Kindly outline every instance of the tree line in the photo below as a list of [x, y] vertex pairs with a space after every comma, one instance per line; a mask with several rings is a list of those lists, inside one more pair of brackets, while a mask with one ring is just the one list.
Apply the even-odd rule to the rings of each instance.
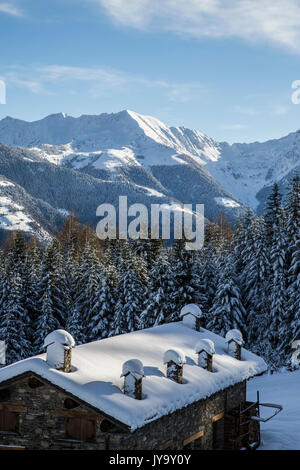
[[64, 328], [72, 334], [78, 344], [178, 320], [181, 308], [188, 303], [198, 303], [203, 313], [202, 326], [222, 335], [232, 328], [240, 328], [248, 348], [264, 357], [272, 369], [290, 365], [291, 344], [294, 339], [300, 339], [300, 203], [299, 176], [297, 171], [291, 179], [287, 196], [283, 199], [275, 183], [266, 205], [265, 215], [259, 217], [249, 209], [233, 230], [223, 214], [217, 221], [206, 223], [204, 248], [198, 252], [185, 250], [185, 240], [176, 240], [169, 248], [160, 240], [139, 240], [133, 241], [115, 240], [100, 242], [92, 228], [82, 225], [73, 214], [67, 217], [62, 228], [47, 245], [41, 244], [34, 238], [28, 240], [19, 232], [13, 233], [3, 245], [0, 254], [0, 339], [6, 342], [8, 364], [43, 351], [43, 340], [48, 333], [58, 328]]

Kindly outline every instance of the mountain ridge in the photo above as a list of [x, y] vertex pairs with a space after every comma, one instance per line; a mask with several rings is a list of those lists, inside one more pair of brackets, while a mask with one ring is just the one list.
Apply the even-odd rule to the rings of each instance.
[[[130, 110], [124, 110], [118, 113], [106, 113], [73, 117], [63, 113], [52, 114], [37, 121], [29, 122], [9, 117], [0, 120], [0, 142], [11, 148], [22, 148], [30, 153], [29, 159], [34, 159], [61, 168], [58, 172], [61, 178], [74, 179], [74, 184], [85, 185], [80, 174], [92, 178], [99, 190], [99, 200], [102, 200], [101, 190], [107, 195], [107, 185], [113, 186], [114, 201], [117, 189], [126, 185], [131, 188], [132, 194], [141, 191], [148, 196], [148, 205], [154, 197], [158, 200], [171, 201], [186, 204], [204, 203], [209, 218], [214, 218], [219, 210], [223, 209], [232, 221], [248, 206], [261, 212], [270, 187], [277, 180], [285, 192], [287, 176], [300, 165], [300, 130], [281, 138], [263, 142], [229, 144], [225, 142], [218, 142], [200, 131], [180, 126], [168, 126], [155, 117], [139, 114]], [[6, 170], [7, 163], [0, 168], [5, 177], [13, 177]], [[31, 196], [38, 197], [38, 187]], [[70, 175], [69, 171], [75, 171], [79, 176]], [[24, 182], [26, 192], [31, 189]], [[70, 211], [70, 206], [61, 208]]]
[[[154, 176], [142, 167], [128, 166], [122, 167], [113, 179], [108, 175], [101, 174], [90, 171], [84, 172], [52, 163], [26, 148], [10, 147], [0, 144], [0, 230], [19, 230], [32, 234], [43, 240], [48, 240], [63, 222], [63, 215], [74, 211], [83, 223], [88, 223], [95, 227], [99, 220], [96, 216], [96, 208], [103, 203], [112, 203], [118, 212], [119, 195], [123, 195], [128, 197], [128, 206], [134, 203], [141, 203], [150, 208], [151, 204], [161, 204], [179, 207], [186, 202], [177, 198], [171, 188], [163, 186]], [[203, 172], [193, 172], [193, 177], [205, 187], [205, 195], [206, 217], [215, 218], [219, 211], [218, 198], [232, 201], [228, 193], [218, 187], [211, 177]], [[187, 193], [188, 203], [199, 202], [198, 195]], [[234, 209], [228, 209], [231, 213], [244, 209], [237, 201]], [[174, 165], [175, 177], [179, 175]], [[183, 190], [177, 193], [182, 196]], [[164, 176], [162, 168], [160, 176]], [[168, 182], [168, 174], [165, 181]]]

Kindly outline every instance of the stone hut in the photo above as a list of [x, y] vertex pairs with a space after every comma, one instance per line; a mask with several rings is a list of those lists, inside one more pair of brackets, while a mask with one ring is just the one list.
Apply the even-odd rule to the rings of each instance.
[[[45, 340], [46, 353], [0, 368], [0, 447], [12, 449], [115, 449], [119, 450], [216, 449], [239, 449], [259, 445], [259, 422], [251, 417], [259, 414], [259, 404], [246, 402], [246, 379], [263, 372], [268, 368], [262, 359], [243, 348], [242, 361], [228, 355], [226, 339], [201, 328], [199, 332], [180, 321], [76, 346], [72, 337], [62, 330], [52, 333]], [[204, 339], [214, 341], [214, 369], [212, 373], [197, 363], [199, 351], [195, 352], [195, 345]], [[167, 375], [165, 360], [181, 367], [181, 383]], [[169, 349], [174, 352], [166, 354]]]

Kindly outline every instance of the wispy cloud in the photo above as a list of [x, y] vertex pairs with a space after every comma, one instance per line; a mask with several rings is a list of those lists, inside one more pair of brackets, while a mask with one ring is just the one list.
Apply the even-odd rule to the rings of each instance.
[[258, 116], [269, 116], [273, 117], [286, 115], [289, 111], [288, 106], [279, 103], [275, 104], [270, 101], [274, 101], [274, 97], [272, 95], [266, 94], [259, 104], [255, 108], [242, 105], [238, 105], [234, 106], [233, 111], [244, 116], [249, 119], [254, 118]]
[[240, 130], [247, 129], [248, 127], [247, 125], [241, 124], [226, 124], [220, 127], [224, 130]]
[[25, 88], [34, 93], [51, 94], [61, 86], [69, 85], [69, 93], [76, 94], [76, 88], [81, 84], [86, 85], [86, 92], [95, 97], [100, 96], [105, 92], [109, 90], [125, 90], [134, 87], [141, 90], [150, 89], [155, 89], [165, 94], [166, 101], [183, 103], [195, 100], [203, 92], [204, 88], [202, 84], [196, 83], [179, 83], [156, 79], [152, 80], [145, 77], [129, 74], [123, 71], [101, 67], [80, 67], [60, 65], [47, 65], [31, 67], [12, 66], [7, 69], [3, 76], [7, 84], [21, 88]]
[[18, 8], [13, 5], [14, 4], [8, 3], [4, 3], [0, 2], [0, 13], [3, 13], [18, 17], [19, 17], [23, 16], [23, 12]]
[[33, 93], [40, 94], [44, 93], [47, 94], [47, 92], [42, 86], [42, 85], [39, 80], [36, 80], [24, 77], [19, 76], [18, 73], [14, 72], [8, 72], [3, 75], [3, 78], [7, 84], [14, 86], [18, 88], [24, 88], [28, 90]]
[[237, 37], [250, 42], [259, 42], [266, 41], [284, 46], [294, 51], [300, 51], [300, 0], [184, 0], [129, 0], [89, 0], [100, 4], [116, 23], [144, 30], [163, 30], [196, 37], [228, 38]]
[[280, 105], [276, 105], [275, 107], [274, 105], [272, 112], [273, 110], [273, 115], [278, 116], [286, 115], [288, 112], [288, 108], [285, 106]]
[[104, 68], [94, 67], [96, 68], [55, 65], [47, 65], [49, 66], [38, 67], [31, 69], [33, 73], [37, 73], [40, 77], [41, 80], [45, 80], [57, 82], [62, 81], [76, 81], [108, 83], [112, 86], [119, 86], [123, 84], [125, 80], [125, 77], [123, 73], [116, 70], [109, 70]]
[[259, 112], [257, 109], [255, 109], [252, 107], [237, 105], [236, 105], [233, 110], [238, 113], [251, 117], [253, 117], [260, 113]]

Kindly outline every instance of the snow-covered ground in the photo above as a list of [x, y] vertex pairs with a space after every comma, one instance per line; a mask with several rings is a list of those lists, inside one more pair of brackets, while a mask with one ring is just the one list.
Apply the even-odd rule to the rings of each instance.
[[[32, 223], [32, 219], [24, 212], [24, 207], [17, 204], [13, 202], [10, 198], [5, 196], [0, 196], [0, 228], [8, 230], [20, 230], [26, 232], [32, 232], [32, 228], [29, 224]], [[1, 182], [1, 186], [7, 186], [11, 183], [5, 182]]]
[[[283, 410], [275, 417], [266, 423], [261, 423], [261, 431], [262, 443], [260, 447], [261, 450], [300, 450], [300, 395], [299, 391], [300, 387], [300, 371], [279, 373], [271, 375], [265, 375], [251, 379], [248, 383], [248, 388], [247, 399], [256, 401], [256, 391], [260, 390], [260, 401], [267, 403], [275, 403], [283, 406]], [[271, 412], [270, 408], [267, 412]]]
[[218, 205], [226, 207], [240, 207], [240, 204], [235, 201], [232, 199], [224, 197], [216, 197], [214, 198]]

